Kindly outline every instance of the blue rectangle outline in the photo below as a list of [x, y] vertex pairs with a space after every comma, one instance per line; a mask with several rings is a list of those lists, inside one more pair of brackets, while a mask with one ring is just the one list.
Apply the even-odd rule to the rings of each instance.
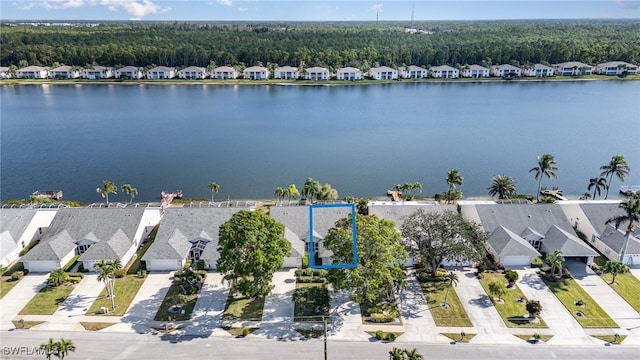
[[[310, 225], [309, 232], [310, 239], [309, 252], [309, 266], [313, 269], [333, 269], [352, 268], [356, 268], [358, 264], [357, 239], [356, 228], [356, 219], [355, 204], [323, 204], [321, 205], [309, 205], [309, 221]], [[352, 223], [352, 246], [354, 255], [354, 259], [353, 263], [347, 264], [315, 265], [313, 237], [313, 208], [336, 208], [338, 207], [348, 207], [351, 209]]]

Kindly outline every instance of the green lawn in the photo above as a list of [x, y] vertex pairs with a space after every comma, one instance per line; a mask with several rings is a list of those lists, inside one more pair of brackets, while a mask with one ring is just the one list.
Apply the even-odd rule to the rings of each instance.
[[606, 342], [617, 345], [623, 342], [627, 336], [628, 335], [622, 335], [617, 339], [612, 335], [593, 335], [593, 337], [597, 338]]
[[[128, 275], [126, 276], [115, 280], [115, 298], [116, 308], [115, 310], [107, 315], [120, 316], [124, 315], [140, 288], [144, 282], [144, 279], [138, 278], [134, 275]], [[106, 297], [106, 289], [103, 289], [96, 301], [90, 307], [86, 315], [104, 315], [101, 311], [101, 307], [105, 307], [111, 310], [111, 299]]]
[[184, 315], [182, 312], [174, 313], [170, 313], [169, 309], [173, 304], [173, 296], [179, 294], [183, 294], [182, 290], [179, 285], [172, 284], [163, 300], [163, 301], [154, 319], [157, 321], [169, 321], [169, 316], [172, 321], [180, 321], [189, 320], [198, 298], [198, 293], [188, 295], [184, 295], [184, 302], [181, 303], [182, 310], [184, 310]]
[[2, 299], [9, 291], [15, 287], [19, 281], [11, 281], [11, 277], [9, 276], [2, 276], [0, 279], [0, 299]]
[[[323, 309], [322, 306], [317, 306], [321, 303], [320, 299], [312, 298], [308, 298], [305, 304], [300, 304], [294, 303], [294, 321], [321, 321], [323, 316], [329, 316], [329, 303], [323, 305], [327, 307]], [[313, 288], [322, 289], [323, 294], [329, 301], [328, 291], [325, 284], [311, 283], [296, 284], [296, 292], [298, 289]]]
[[38, 325], [44, 323], [44, 321], [26, 321], [20, 322], [19, 320], [17, 321], [12, 321], [16, 329], [30, 329], [30, 328]]
[[[572, 279], [562, 279], [558, 281], [552, 282], [543, 277], [544, 281], [550, 289], [558, 298], [578, 322], [581, 326], [586, 328], [611, 327], [619, 327], [586, 292]], [[585, 305], [581, 306], [576, 305], [577, 300], [582, 300]], [[584, 316], [578, 316], [576, 312], [581, 312]]]
[[265, 298], [264, 297], [254, 298], [248, 298], [236, 293], [233, 287], [232, 287], [229, 292], [224, 312], [221, 319], [228, 320], [237, 320], [260, 321], [261, 322]]
[[115, 324], [116, 323], [112, 323], [92, 322], [80, 322], [81, 325], [88, 331], [98, 331], [111, 326]]
[[[610, 284], [610, 286], [638, 312], [640, 312], [640, 280], [633, 275], [628, 273], [626, 274], [620, 274], [616, 276], [615, 284]], [[608, 284], [611, 282], [612, 276], [611, 274], [603, 274], [602, 277]]]
[[[530, 334], [525, 335], [513, 335], [523, 340], [528, 341], [534, 339], [534, 334]], [[553, 338], [553, 335], [540, 335], [540, 341], [546, 342]]]
[[475, 334], [465, 334], [465, 338], [462, 338], [461, 333], [442, 333], [440, 334], [454, 341], [461, 343], [467, 343], [477, 335]]
[[45, 287], [38, 292], [32, 299], [19, 313], [21, 315], [52, 315], [70, 294], [74, 287], [71, 285], [63, 285], [56, 287]]
[[[516, 284], [511, 288], [506, 288], [506, 289], [506, 293], [501, 297], [504, 301], [504, 303], [500, 303], [494, 302], [494, 306], [507, 326], [508, 327], [531, 327], [546, 328], [547, 326], [545, 322], [540, 318], [538, 322], [531, 323], [524, 317], [527, 317], [526, 304], [526, 299], [522, 302], [518, 302], [518, 299], [525, 298], [523, 294]], [[494, 282], [500, 282], [504, 283], [506, 287], [507, 282], [503, 274], [484, 272], [480, 281], [482, 286], [487, 294], [490, 294], [489, 289], [489, 283]]]
[[456, 326], [469, 327], [473, 326], [463, 306], [458, 297], [454, 286], [450, 289], [447, 300], [448, 310], [442, 306], [446, 291], [446, 287], [444, 282], [426, 282], [420, 284], [432, 315], [435, 321], [436, 326]]

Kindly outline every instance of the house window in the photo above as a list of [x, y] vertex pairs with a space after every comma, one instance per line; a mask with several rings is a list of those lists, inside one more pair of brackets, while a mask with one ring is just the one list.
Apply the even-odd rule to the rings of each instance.
[[203, 240], [199, 240], [194, 242], [193, 241], [191, 248], [189, 252], [189, 258], [193, 261], [198, 261], [201, 257], [202, 253], [206, 246], [208, 242], [209, 241]]

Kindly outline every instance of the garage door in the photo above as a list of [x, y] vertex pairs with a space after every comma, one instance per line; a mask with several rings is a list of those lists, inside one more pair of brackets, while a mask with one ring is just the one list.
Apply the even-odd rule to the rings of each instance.
[[147, 271], [170, 271], [177, 270], [181, 269], [181, 261], [172, 259], [170, 260], [146, 260], [146, 267]]
[[44, 273], [49, 272], [57, 268], [59, 268], [58, 267], [55, 261], [32, 261], [30, 262], [25, 262], [24, 265], [25, 269], [27, 269], [31, 272], [35, 272]]
[[501, 258], [501, 262], [500, 260], [501, 265], [506, 267], [509, 266], [521, 266], [530, 265], [531, 261], [531, 257], [529, 256], [508, 256]]

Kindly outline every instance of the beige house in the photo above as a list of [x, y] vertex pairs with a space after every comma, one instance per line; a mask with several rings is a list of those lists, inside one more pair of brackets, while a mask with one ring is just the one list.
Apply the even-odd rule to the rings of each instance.
[[235, 79], [238, 77], [238, 73], [236, 69], [232, 67], [226, 66], [222, 66], [220, 67], [216, 67], [211, 73], [211, 78], [216, 79], [223, 79], [221, 80], [230, 79]]
[[48, 69], [44, 67], [34, 66], [27, 66], [29, 67], [22, 68], [17, 70], [16, 75], [17, 78], [40, 79], [44, 79], [48, 77]]
[[58, 78], [63, 79], [70, 79], [79, 78], [80, 74], [79, 70], [72, 68], [74, 67], [64, 65], [50, 70], [49, 73], [49, 78], [54, 79]]
[[246, 79], [255, 80], [261, 80], [268, 79], [269, 77], [269, 71], [267, 68], [258, 66], [254, 66], [244, 69], [243, 73], [243, 77]]
[[285, 79], [289, 80], [294, 79], [298, 79], [298, 69], [294, 67], [288, 66], [282, 66], [284, 67], [279, 67], [274, 70], [274, 79]]
[[555, 74], [561, 76], [572, 76], [587, 75], [591, 75], [593, 71], [593, 66], [579, 62], [571, 61], [573, 62], [567, 62], [556, 64], [554, 66]]

